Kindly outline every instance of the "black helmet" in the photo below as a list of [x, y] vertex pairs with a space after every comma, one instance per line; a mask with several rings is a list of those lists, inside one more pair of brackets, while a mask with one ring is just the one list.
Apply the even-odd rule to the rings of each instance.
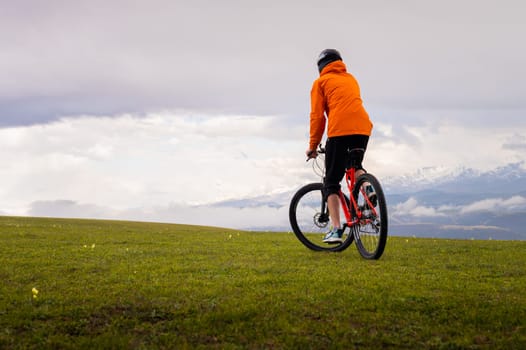
[[333, 49], [324, 49], [320, 54], [317, 61], [318, 69], [320, 73], [326, 65], [335, 61], [342, 60], [340, 53], [337, 50]]

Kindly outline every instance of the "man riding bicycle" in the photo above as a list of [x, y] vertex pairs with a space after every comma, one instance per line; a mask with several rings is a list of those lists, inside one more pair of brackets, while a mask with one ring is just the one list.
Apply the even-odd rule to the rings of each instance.
[[[306, 152], [308, 158], [314, 158], [318, 155], [316, 150], [322, 139], [327, 122], [327, 136], [325, 160], [326, 174], [324, 185], [332, 228], [326, 235], [323, 242], [328, 243], [338, 243], [342, 242], [343, 229], [340, 221], [340, 203], [339, 199], [340, 183], [349, 164], [353, 164], [356, 170], [356, 177], [366, 173], [362, 166], [362, 162], [373, 126], [366, 111], [363, 106], [358, 83], [354, 77], [348, 72], [339, 52], [334, 49], [326, 49], [321, 52], [317, 61], [320, 77], [314, 81], [311, 92], [310, 134], [309, 147]], [[367, 186], [366, 190], [368, 197], [372, 199], [375, 195], [371, 186]]]

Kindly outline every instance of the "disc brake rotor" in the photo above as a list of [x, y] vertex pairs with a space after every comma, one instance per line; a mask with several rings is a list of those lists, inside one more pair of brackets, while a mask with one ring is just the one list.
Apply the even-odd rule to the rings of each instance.
[[316, 213], [313, 218], [314, 224], [316, 226], [320, 228], [324, 228], [328, 226], [329, 220], [325, 217], [328, 215], [320, 213]]

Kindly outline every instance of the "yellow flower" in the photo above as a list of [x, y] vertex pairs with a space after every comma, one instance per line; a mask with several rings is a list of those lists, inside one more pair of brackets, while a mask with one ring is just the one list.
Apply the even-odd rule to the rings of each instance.
[[34, 287], [32, 289], [33, 298], [36, 299], [38, 296], [39, 291]]
[[94, 243], [91, 245], [91, 249], [94, 249], [95, 248], [95, 244]]

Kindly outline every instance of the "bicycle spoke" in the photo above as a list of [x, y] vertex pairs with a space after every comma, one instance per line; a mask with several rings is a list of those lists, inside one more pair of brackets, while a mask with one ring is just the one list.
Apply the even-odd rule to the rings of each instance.
[[[341, 244], [328, 244], [323, 242], [326, 233], [330, 231], [330, 221], [326, 203], [322, 191], [323, 185], [319, 183], [307, 185], [300, 189], [292, 199], [289, 214], [291, 225], [295, 234], [302, 243], [309, 248], [315, 250], [337, 251], [342, 250], [349, 246], [352, 242], [354, 236], [349, 234], [349, 230], [344, 231]], [[343, 211], [340, 217], [344, 218]]]

